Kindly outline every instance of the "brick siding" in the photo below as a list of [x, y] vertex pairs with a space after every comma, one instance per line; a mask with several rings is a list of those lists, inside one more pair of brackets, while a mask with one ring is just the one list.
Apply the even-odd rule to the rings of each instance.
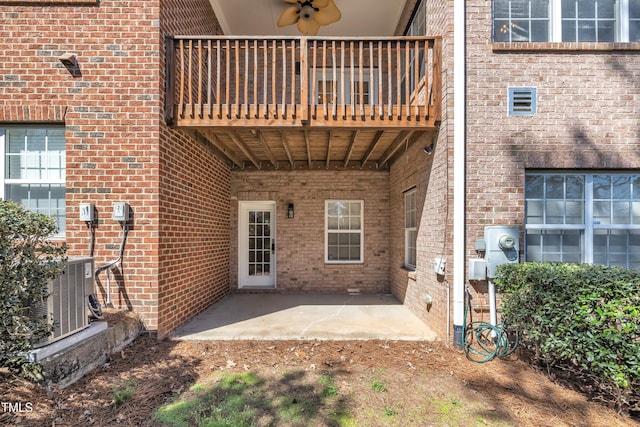
[[[238, 289], [237, 223], [238, 201], [255, 200], [271, 200], [277, 202], [276, 238], [277, 268], [277, 291], [282, 292], [346, 292], [350, 289], [356, 289], [364, 293], [389, 293], [389, 192], [388, 173], [383, 171], [312, 171], [232, 172], [231, 193], [234, 200], [232, 211], [232, 227], [231, 284], [233, 289]], [[325, 233], [325, 203], [326, 199], [343, 199], [364, 200], [364, 264], [326, 264], [324, 247]], [[294, 203], [295, 219], [286, 218], [288, 203]]]
[[[229, 291], [230, 168], [208, 143], [193, 134], [167, 128], [163, 123], [160, 128], [160, 173], [159, 286], [158, 298], [159, 312], [158, 336], [163, 337], [180, 325], [225, 296]], [[160, 25], [161, 35], [221, 34], [221, 29], [208, 0], [162, 0]], [[162, 62], [164, 58], [164, 40], [160, 40]], [[163, 73], [159, 88], [165, 87]], [[164, 107], [164, 93], [161, 89], [162, 105]], [[163, 61], [160, 69], [164, 71]]]
[[[475, 257], [474, 242], [483, 237], [483, 227], [491, 225], [517, 225], [520, 230], [520, 253], [524, 255], [524, 176], [528, 169], [574, 170], [621, 169], [640, 170], [640, 152], [638, 146], [640, 127], [640, 44], [584, 43], [491, 44], [491, 1], [468, 1], [467, 46], [468, 69], [467, 98], [467, 230], [466, 239], [467, 257]], [[508, 117], [507, 92], [510, 86], [537, 87], [537, 115], [530, 117]], [[486, 283], [473, 284], [480, 293], [476, 307], [486, 303]]]
[[[95, 250], [96, 266], [117, 259], [122, 233], [120, 225], [111, 219], [112, 202], [129, 202], [133, 212], [132, 228], [128, 235], [122, 267], [111, 279], [112, 300], [115, 306], [133, 309], [139, 314], [147, 328], [165, 333], [204, 304], [177, 298], [170, 308], [163, 297], [184, 285], [184, 281], [168, 274], [166, 267], [173, 255], [160, 249], [161, 228], [173, 225], [167, 220], [177, 210], [170, 200], [163, 206], [174, 207], [160, 214], [161, 162], [169, 148], [189, 144], [188, 139], [170, 131], [161, 123], [163, 101], [162, 58], [161, 51], [166, 31], [201, 33], [218, 31], [218, 24], [207, 0], [163, 2], [162, 27], [159, 1], [123, 2], [106, 0], [91, 4], [75, 1], [0, 2], [0, 37], [3, 41], [0, 51], [8, 60], [0, 62], [0, 89], [2, 96], [0, 119], [3, 123], [64, 123], [66, 130], [67, 242], [70, 256], [87, 256], [89, 244], [89, 230], [78, 219], [78, 205], [83, 202], [94, 203], [99, 213]], [[194, 156], [202, 163], [187, 180], [197, 183], [212, 176], [203, 166], [220, 163], [218, 159], [192, 140]], [[191, 292], [206, 301], [214, 301], [220, 292], [201, 271], [194, 275], [204, 285]], [[74, 77], [56, 58], [66, 52], [77, 54], [80, 74]], [[222, 195], [228, 187], [228, 170], [223, 164], [215, 178]], [[97, 285], [98, 293], [104, 297], [107, 288], [105, 275], [101, 275]], [[225, 258], [218, 239], [207, 250]], [[225, 207], [221, 207], [223, 235], [228, 236], [228, 222], [224, 222]], [[164, 168], [161, 173], [170, 181], [175, 170]], [[158, 316], [160, 309], [166, 317], [159, 329]], [[197, 15], [184, 16], [187, 8], [198, 10]], [[215, 282], [226, 283], [218, 273], [214, 273]], [[199, 190], [209, 192], [215, 189], [208, 186]], [[194, 210], [210, 208], [206, 203]], [[219, 264], [224, 270], [224, 258]], [[188, 211], [186, 217], [196, 216]]]
[[[392, 294], [443, 339], [447, 339], [449, 329], [447, 311], [451, 306], [454, 262], [453, 257], [453, 150], [453, 126], [448, 120], [453, 114], [453, 63], [452, 2], [426, 0], [427, 35], [442, 35], [442, 92], [443, 96], [442, 122], [436, 134], [423, 134], [393, 161], [390, 172], [391, 223], [390, 233], [392, 253], [390, 275]], [[404, 269], [404, 191], [416, 187], [418, 218], [417, 259], [415, 271]], [[442, 257], [446, 262], [446, 271], [444, 277], [434, 274], [433, 263], [434, 257]], [[428, 156], [423, 152], [423, 148], [434, 143], [433, 153]], [[398, 26], [399, 32], [405, 28], [408, 22], [401, 22]], [[411, 14], [405, 13], [401, 21], [409, 21]], [[431, 297], [432, 304], [425, 304], [425, 296]]]

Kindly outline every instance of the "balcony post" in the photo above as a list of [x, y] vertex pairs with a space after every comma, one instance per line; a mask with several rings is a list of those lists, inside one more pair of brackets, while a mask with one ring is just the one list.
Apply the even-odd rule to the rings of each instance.
[[442, 119], [442, 37], [436, 37], [433, 42], [433, 59], [432, 57], [433, 65], [432, 90], [432, 95], [431, 104], [435, 106], [434, 118], [436, 122], [440, 122]]
[[309, 121], [309, 80], [308, 47], [308, 39], [304, 36], [300, 41], [300, 102], [301, 106], [300, 117], [301, 121], [305, 122]]
[[164, 116], [166, 124], [170, 126], [174, 124], [175, 104], [175, 59], [175, 39], [171, 36], [165, 36], [165, 80], [164, 84], [165, 88], [165, 109]]

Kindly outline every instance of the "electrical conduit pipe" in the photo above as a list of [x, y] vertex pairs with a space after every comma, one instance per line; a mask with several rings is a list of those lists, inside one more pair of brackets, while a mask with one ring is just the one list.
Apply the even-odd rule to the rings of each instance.
[[453, 275], [453, 309], [454, 345], [459, 348], [463, 347], [465, 312], [465, 279], [464, 275], [465, 267], [465, 212], [466, 172], [465, 168], [466, 156], [466, 69], [465, 0], [454, 0], [454, 119], [453, 123], [454, 131], [453, 137], [454, 141], [454, 202], [453, 247], [454, 268]]

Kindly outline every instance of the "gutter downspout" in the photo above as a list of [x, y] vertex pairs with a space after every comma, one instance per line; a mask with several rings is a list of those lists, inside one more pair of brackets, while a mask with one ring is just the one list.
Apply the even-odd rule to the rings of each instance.
[[453, 257], [454, 262], [453, 281], [453, 309], [454, 345], [460, 349], [463, 345], [464, 326], [465, 260], [465, 228], [466, 172], [465, 168], [466, 158], [466, 34], [465, 0], [454, 0], [454, 115], [454, 151], [454, 180]]

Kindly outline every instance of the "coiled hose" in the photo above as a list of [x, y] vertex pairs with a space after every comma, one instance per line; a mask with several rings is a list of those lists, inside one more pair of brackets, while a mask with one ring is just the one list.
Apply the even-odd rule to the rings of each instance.
[[513, 345], [510, 344], [509, 337], [505, 329], [505, 321], [501, 322], [495, 325], [482, 321], [473, 321], [467, 325], [467, 318], [470, 313], [470, 296], [467, 288], [465, 291], [465, 305], [464, 320], [465, 330], [463, 338], [463, 349], [467, 358], [468, 359], [477, 363], [485, 363], [491, 361], [496, 357], [503, 358], [512, 354], [518, 346], [518, 336], [516, 333]]

